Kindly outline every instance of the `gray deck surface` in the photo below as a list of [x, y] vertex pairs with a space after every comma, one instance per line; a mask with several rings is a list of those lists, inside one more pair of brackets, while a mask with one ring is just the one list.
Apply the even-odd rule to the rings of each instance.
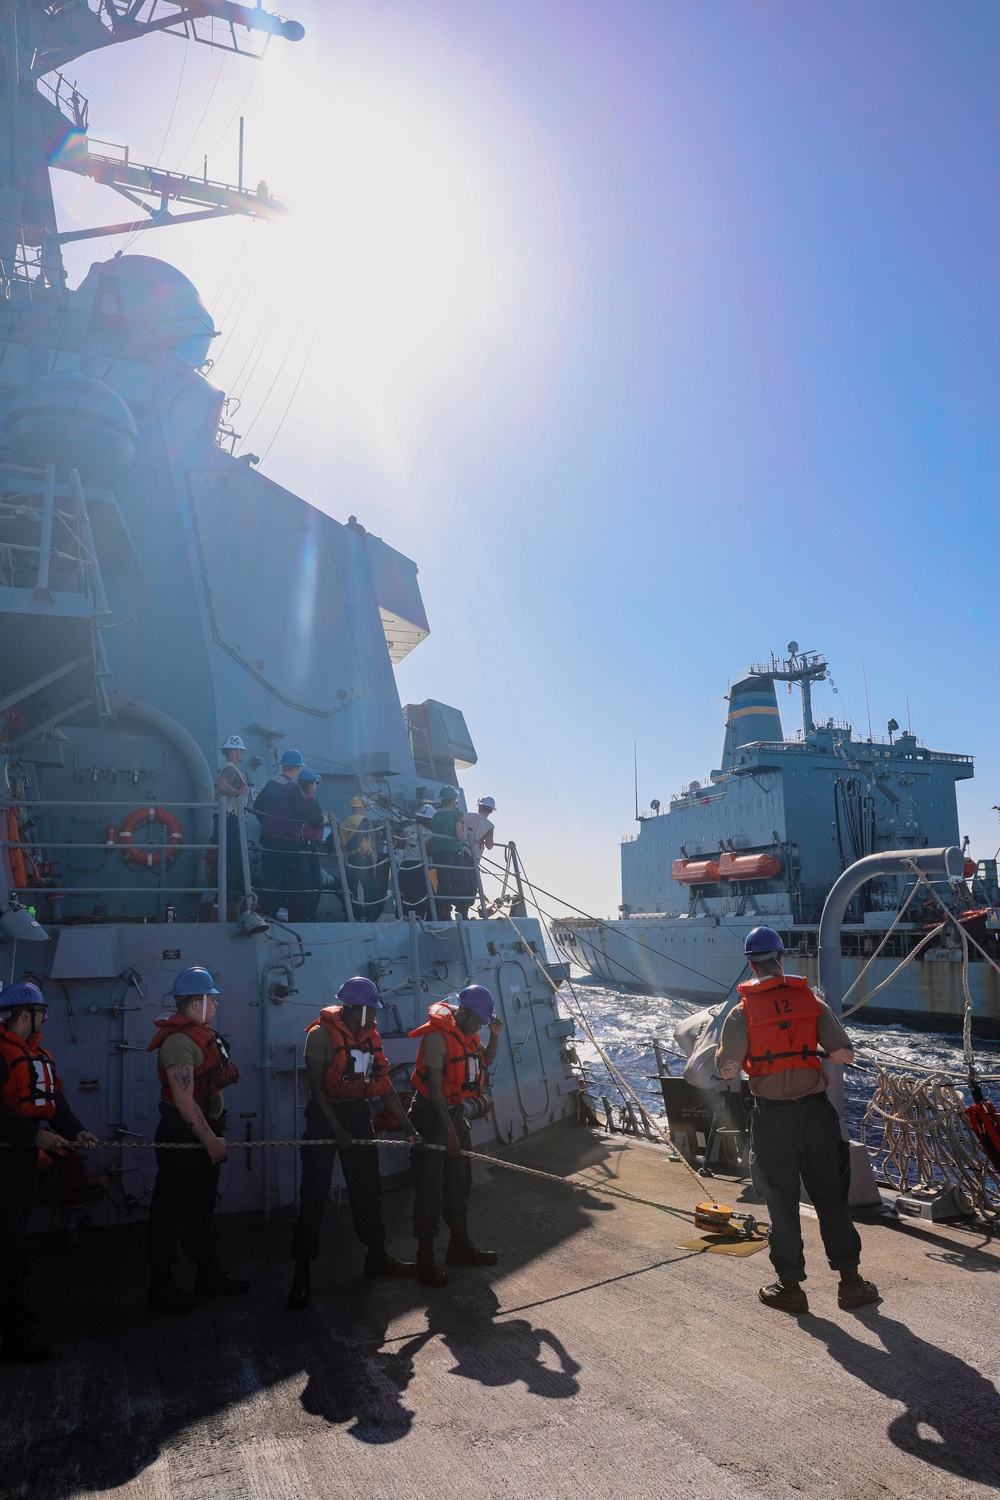
[[[255, 1279], [249, 1298], [204, 1301], [186, 1318], [147, 1315], [140, 1233], [68, 1250], [41, 1250], [36, 1301], [56, 1357], [39, 1367], [0, 1366], [0, 1489], [6, 1500], [113, 1494], [116, 1500], [287, 1500], [348, 1495], [403, 1500], [506, 1496], [735, 1497], [964, 1497], [996, 1494], [1000, 1485], [997, 1308], [1000, 1244], [970, 1229], [915, 1224], [863, 1226], [866, 1271], [885, 1294], [881, 1307], [840, 1313], [814, 1221], [805, 1221], [812, 1312], [798, 1320], [761, 1307], [755, 1292], [771, 1275], [766, 1252], [744, 1259], [679, 1249], [694, 1230], [668, 1213], [495, 1172], [473, 1195], [474, 1237], [502, 1252], [494, 1271], [454, 1269], [449, 1287], [434, 1293], [416, 1283], [360, 1280], [361, 1252], [348, 1224], [331, 1224], [309, 1311], [286, 1312], [288, 1230], [223, 1230], [224, 1259]], [[671, 1205], [691, 1207], [697, 1194], [692, 1180], [657, 1149], [580, 1129], [523, 1144], [515, 1159], [564, 1174], [576, 1171]], [[407, 1193], [389, 1194], [390, 1247], [409, 1253]]]

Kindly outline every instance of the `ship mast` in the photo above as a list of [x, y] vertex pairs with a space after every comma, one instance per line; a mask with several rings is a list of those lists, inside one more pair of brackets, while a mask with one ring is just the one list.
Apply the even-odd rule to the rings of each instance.
[[801, 691], [803, 726], [804, 733], [809, 734], [816, 728], [812, 711], [811, 693], [812, 683], [827, 679], [829, 665], [822, 653], [811, 651], [800, 651], [798, 643], [794, 640], [787, 643], [788, 657], [784, 659], [776, 658], [772, 652], [770, 665], [759, 664], [748, 669], [751, 676], [798, 683]]
[[[230, 215], [271, 218], [285, 211], [263, 183], [246, 190], [241, 180], [235, 185], [209, 180], [206, 169], [200, 177], [146, 167], [131, 161], [126, 146], [93, 153], [88, 137], [89, 103], [60, 70], [80, 56], [160, 31], [224, 51], [260, 58], [272, 35], [296, 42], [304, 35], [302, 26], [253, 6], [222, 0], [0, 0], [0, 37], [4, 41], [0, 77], [0, 292], [8, 296], [26, 292], [30, 298], [47, 289], [62, 291], [66, 280], [59, 247], [69, 241]], [[49, 178], [51, 166], [85, 175], [119, 192], [146, 217], [59, 234]], [[190, 212], [172, 213], [170, 205], [188, 204]]]

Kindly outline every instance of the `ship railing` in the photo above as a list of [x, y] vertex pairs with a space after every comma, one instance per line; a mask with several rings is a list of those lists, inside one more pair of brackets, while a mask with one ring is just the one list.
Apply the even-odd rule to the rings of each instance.
[[[217, 800], [156, 801], [155, 809], [195, 813], [215, 812], [219, 816], [216, 841], [171, 844], [168, 827], [156, 820], [152, 801], [138, 805], [150, 807], [150, 840], [141, 842], [122, 842], [117, 825], [111, 823], [108, 813], [123, 817], [135, 810], [135, 803], [111, 798], [64, 799], [19, 798], [0, 803], [0, 811], [13, 810], [18, 816], [31, 810], [83, 813], [114, 830], [114, 836], [99, 841], [39, 838], [27, 827], [23, 838], [0, 838], [0, 849], [4, 850], [3, 869], [7, 890], [25, 902], [42, 897], [52, 904], [79, 897], [109, 895], [154, 897], [157, 921], [173, 920], [166, 910], [175, 896], [216, 894], [216, 922], [227, 922], [228, 815], [232, 810], [232, 797], [221, 797]], [[147, 857], [147, 866], [133, 865], [137, 876], [156, 874], [156, 886], [144, 886], [138, 877], [131, 885], [83, 885], [46, 876], [45, 866], [56, 862], [64, 851], [118, 853], [128, 862], [130, 853]], [[165, 879], [172, 855], [190, 853], [206, 856], [212, 851], [217, 851], [217, 878], [192, 885], [171, 884]], [[238, 833], [244, 888], [241, 898], [255, 900], [251, 884], [245, 812], [238, 809]], [[35, 880], [15, 881], [12, 860], [18, 853]], [[6, 818], [0, 825], [5, 835], [13, 830]]]
[[57, 71], [44, 77], [38, 77], [37, 84], [38, 90], [51, 103], [79, 130], [86, 131], [89, 113], [89, 101], [81, 95], [75, 85], [70, 84], [61, 72]]

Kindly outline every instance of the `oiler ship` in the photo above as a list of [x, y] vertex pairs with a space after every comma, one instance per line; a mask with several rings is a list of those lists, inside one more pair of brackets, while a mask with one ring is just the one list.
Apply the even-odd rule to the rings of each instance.
[[[935, 881], [935, 892], [974, 937], [969, 975], [975, 1029], [982, 1035], [1000, 1035], [1000, 986], [983, 950], [998, 958], [996, 858], [974, 860], [960, 834], [956, 785], [975, 774], [971, 755], [931, 750], [891, 719], [886, 740], [857, 737], [850, 724], [814, 718], [812, 688], [829, 676], [826, 658], [791, 641], [786, 656], [755, 665], [730, 688], [720, 767], [639, 816], [639, 831], [621, 844], [622, 900], [619, 920], [562, 917], [553, 929], [560, 948], [590, 973], [617, 986], [653, 990], [703, 1005], [724, 1001], [744, 974], [743, 942], [748, 929], [763, 922], [781, 932], [789, 969], [817, 981], [818, 922], [830, 887], [851, 863], [882, 851], [958, 845], [966, 850], [964, 875]], [[870, 1020], [934, 1028], [960, 1025], [964, 1009], [961, 938], [950, 922], [933, 942], [925, 943], [929, 927], [941, 925], [941, 907], [925, 889], [908, 903], [916, 878], [888, 876], [867, 884], [852, 904], [842, 930], [843, 981], [853, 1004], [862, 1003]], [[800, 688], [803, 727], [795, 736], [784, 735], [776, 691], [778, 682]], [[886, 988], [882, 984], [916, 948], [914, 958]]]

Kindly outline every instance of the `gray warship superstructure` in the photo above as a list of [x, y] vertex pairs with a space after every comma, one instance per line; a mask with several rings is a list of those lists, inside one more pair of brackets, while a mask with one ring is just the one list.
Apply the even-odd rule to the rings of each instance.
[[[223, 394], [206, 379], [215, 326], [192, 283], [171, 266], [144, 253], [98, 261], [75, 290], [66, 286], [62, 242], [233, 214], [270, 218], [284, 211], [263, 182], [253, 189], [147, 168], [88, 138], [89, 105], [59, 71], [81, 54], [164, 30], [240, 53], [259, 38], [298, 41], [303, 29], [257, 8], [209, 0], [186, 4], [3, 0], [0, 130], [0, 417], [9, 447], [0, 454], [0, 834], [0, 978], [38, 976], [52, 1002], [47, 1033], [75, 1112], [104, 1139], [148, 1140], [157, 1119], [158, 1082], [147, 1046], [177, 971], [204, 964], [223, 992], [219, 1022], [243, 1074], [227, 1102], [240, 1140], [289, 1140], [301, 1130], [303, 1030], [349, 974], [375, 977], [383, 994], [387, 1056], [402, 1068], [416, 1053], [407, 1031], [426, 1019], [427, 1006], [472, 979], [493, 989], [506, 1024], [494, 1081], [492, 1116], [477, 1125], [477, 1139], [510, 1141], [575, 1113], [565, 1020], [559, 1018], [539, 928], [515, 898], [494, 919], [443, 924], [404, 913], [392, 834], [477, 755], [460, 711], [436, 700], [401, 706], [392, 667], [429, 633], [414, 563], [356, 522], [337, 520], [235, 457], [226, 438]], [[314, 923], [265, 922], [250, 895], [226, 900], [227, 851], [213, 845], [228, 830], [214, 791], [222, 741], [234, 732], [244, 740], [258, 791], [290, 746], [322, 775], [321, 801], [337, 827], [355, 797], [364, 799], [383, 870], [373, 920], [358, 921], [350, 903], [325, 894]], [[258, 1149], [226, 1168], [224, 1211], [277, 1210], [294, 1201], [297, 1152]], [[50, 170], [71, 170], [118, 190], [129, 202], [127, 222], [59, 233], [50, 186]], [[97, 1162], [110, 1193], [90, 1214], [111, 1221], [145, 1203], [153, 1172], [152, 1153], [121, 1150]], [[258, 890], [255, 821], [240, 822], [241, 858]], [[339, 843], [334, 836], [329, 888], [336, 890]]]
[[[693, 780], [662, 809], [658, 802], [639, 818], [639, 833], [622, 841], [622, 919], [561, 918], [554, 929], [561, 948], [594, 976], [625, 986], [648, 988], [698, 1003], [720, 1002], [743, 976], [743, 940], [748, 929], [762, 921], [781, 931], [789, 955], [788, 968], [816, 980], [817, 925], [827, 893], [842, 871], [859, 858], [885, 850], [961, 845], [956, 786], [974, 773], [972, 756], [931, 751], [891, 720], [886, 741], [857, 738], [847, 723], [815, 722], [811, 688], [829, 675], [825, 657], [789, 642], [788, 656], [755, 666], [730, 689], [721, 766], [703, 783]], [[864, 1001], [915, 948], [920, 951], [861, 1015], [927, 1026], [959, 1022], [963, 1012], [961, 941], [950, 924], [938, 939], [920, 946], [941, 915], [934, 897], [922, 890], [900, 918], [914, 881], [891, 879], [871, 883], [853, 905], [842, 935], [845, 985], [857, 984], [850, 1002]], [[937, 893], [980, 945], [997, 958], [997, 864], [966, 857], [965, 878], [938, 883]], [[976, 1028], [983, 1034], [1000, 1034], [1000, 992], [995, 971], [973, 945], [969, 972]], [[800, 687], [803, 727], [795, 738], [784, 737], [775, 686], [779, 681]]]

